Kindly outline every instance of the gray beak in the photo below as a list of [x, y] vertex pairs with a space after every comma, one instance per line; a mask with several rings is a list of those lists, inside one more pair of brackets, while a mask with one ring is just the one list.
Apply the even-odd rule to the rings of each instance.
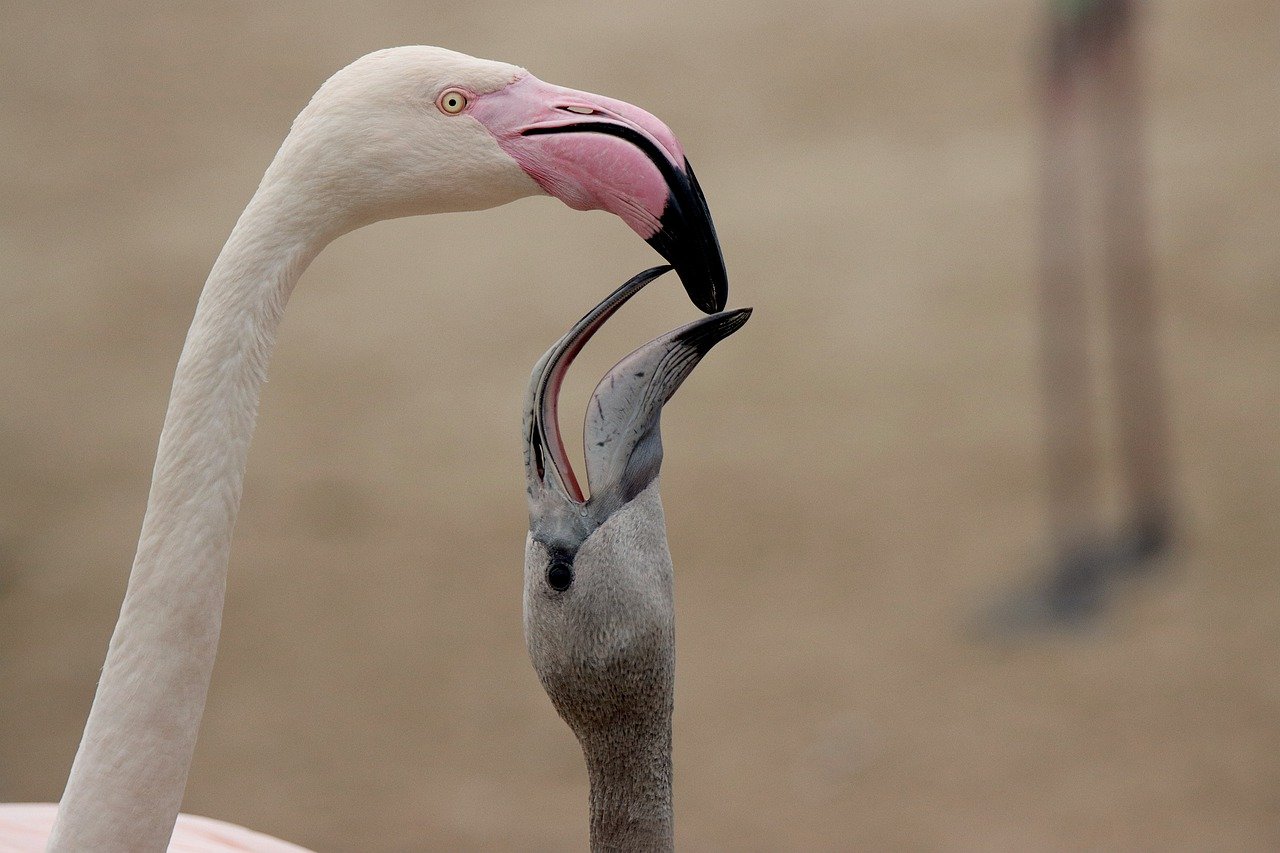
[[672, 268], [667, 266], [651, 268], [630, 279], [584, 316], [542, 358], [533, 369], [525, 407], [525, 460], [532, 512], [548, 512], [547, 500], [563, 505], [586, 506], [597, 524], [647, 486], [657, 475], [661, 460], [659, 425], [661, 410], [709, 349], [744, 325], [753, 310], [748, 308], [712, 314], [648, 342], [619, 362], [598, 384], [589, 404], [584, 436], [587, 476], [592, 495], [588, 501], [570, 466], [559, 429], [557, 407], [559, 387], [572, 359], [612, 314], [649, 283]]

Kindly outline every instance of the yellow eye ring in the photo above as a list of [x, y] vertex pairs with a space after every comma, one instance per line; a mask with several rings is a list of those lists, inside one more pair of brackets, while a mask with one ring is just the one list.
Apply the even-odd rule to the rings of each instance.
[[451, 88], [442, 92], [437, 102], [439, 109], [443, 112], [450, 115], [456, 115], [462, 112], [466, 108], [468, 101], [466, 94], [460, 90]]

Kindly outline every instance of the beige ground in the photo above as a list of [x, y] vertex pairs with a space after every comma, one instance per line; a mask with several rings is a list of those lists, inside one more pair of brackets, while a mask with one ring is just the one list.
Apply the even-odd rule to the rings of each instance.
[[[100, 5], [96, 11], [44, 3], [0, 4], [0, 800], [56, 799], [71, 760], [129, 567], [173, 364], [205, 273], [294, 114], [328, 72], [379, 45], [423, 41], [523, 63], [545, 78], [650, 105], [686, 142], [717, 217], [738, 303], [758, 306], [751, 326], [712, 355], [669, 410], [664, 490], [678, 579], [680, 663], [676, 731], [678, 835], [686, 849], [1275, 849], [1280, 846], [1280, 271], [1279, 17], [1270, 1], [1150, 3], [1156, 238], [1186, 524], [1185, 547], [1164, 578], [1131, 590], [1097, 631], [1006, 648], [973, 641], [964, 628], [976, 607], [1044, 554], [1035, 353], [1035, 116], [1029, 71], [1039, 6], [1029, 1], [871, 3], [404, 3]], [[533, 199], [493, 212], [379, 225], [345, 238], [322, 255], [296, 291], [264, 400], [234, 552], [224, 641], [185, 806], [326, 850], [569, 849], [585, 842], [585, 775], [576, 746], [540, 691], [521, 646], [518, 584], [524, 516], [517, 406], [530, 364], [576, 315], [655, 256], [617, 221]], [[577, 412], [603, 368], [633, 345], [694, 315], [673, 283], [628, 309], [584, 358], [562, 411]]]

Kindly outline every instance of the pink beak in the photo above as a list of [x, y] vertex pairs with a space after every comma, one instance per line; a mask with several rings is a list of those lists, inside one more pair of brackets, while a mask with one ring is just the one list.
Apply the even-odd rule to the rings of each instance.
[[473, 98], [466, 109], [543, 190], [577, 210], [605, 210], [617, 215], [673, 265], [694, 304], [709, 314], [723, 309], [727, 300], [727, 273], [705, 198], [678, 141], [667, 126], [644, 110], [621, 101], [551, 85], [527, 74], [505, 88]]

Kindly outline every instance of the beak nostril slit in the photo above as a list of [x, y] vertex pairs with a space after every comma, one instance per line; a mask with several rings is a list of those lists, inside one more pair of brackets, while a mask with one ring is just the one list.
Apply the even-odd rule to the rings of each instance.
[[560, 108], [569, 112], [582, 115], [590, 115], [595, 114], [595, 110], [588, 107], [573, 105], [567, 105]]

